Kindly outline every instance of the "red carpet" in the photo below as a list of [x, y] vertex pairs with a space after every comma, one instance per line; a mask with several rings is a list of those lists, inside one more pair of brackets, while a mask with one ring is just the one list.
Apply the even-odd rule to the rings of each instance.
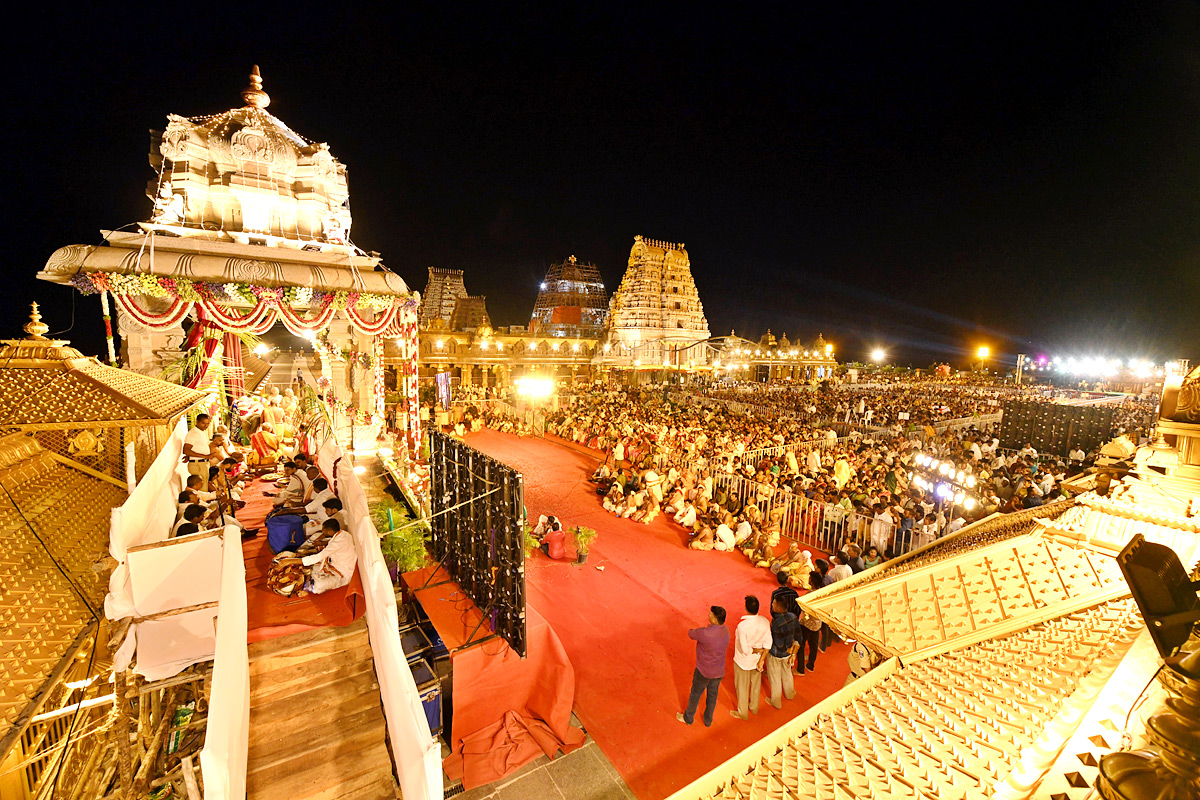
[[486, 431], [466, 435], [466, 443], [520, 470], [524, 474], [525, 502], [531, 519], [548, 512], [563, 518], [565, 528], [583, 524], [599, 531], [585, 566], [551, 561], [536, 551], [527, 563], [528, 602], [550, 623], [575, 667], [577, 715], [632, 790], [641, 800], [656, 800], [671, 794], [843, 686], [848, 673], [846, 645], [838, 644], [819, 656], [815, 673], [796, 678], [798, 696], [777, 711], [762, 701], [758, 716], [745, 723], [728, 715], [734, 705], [731, 646], [713, 727], [705, 729], [699, 717], [691, 728], [674, 719], [686, 705], [694, 663], [694, 646], [686, 630], [705, 624], [710, 604], [725, 606], [731, 633], [740, 618], [745, 594], [755, 594], [764, 604], [777, 583], [769, 571], [752, 567], [741, 554], [686, 550], [684, 531], [662, 516], [649, 525], [619, 519], [604, 511], [588, 477], [598, 460], [587, 453], [549, 441]]
[[[428, 588], [420, 589], [428, 581], [429, 569], [404, 574], [405, 583], [416, 590], [416, 596], [452, 654], [454, 681], [453, 732], [445, 736], [454, 752], [443, 761], [446, 774], [470, 789], [505, 777], [543, 753], [553, 758], [560, 749], [567, 754], [583, 744], [584, 734], [570, 724], [575, 688], [574, 673], [569, 658], [551, 626], [531, 607], [527, 616], [527, 657], [522, 659], [502, 640], [494, 639], [460, 650], [482, 619], [478, 609], [457, 587], [441, 570]], [[485, 626], [474, 634], [477, 641], [490, 633]]]
[[281, 597], [266, 587], [267, 572], [275, 555], [268, 546], [264, 519], [271, 509], [273, 498], [265, 495], [266, 491], [277, 491], [272, 483], [257, 480], [246, 487], [242, 497], [246, 504], [238, 513], [238, 518], [247, 529], [260, 528], [259, 536], [243, 542], [247, 589], [248, 627], [247, 639], [249, 643], [267, 640], [321, 627], [349, 625], [365, 613], [364, 593], [357, 567], [351, 581], [347, 586], [320, 594], [294, 598]]

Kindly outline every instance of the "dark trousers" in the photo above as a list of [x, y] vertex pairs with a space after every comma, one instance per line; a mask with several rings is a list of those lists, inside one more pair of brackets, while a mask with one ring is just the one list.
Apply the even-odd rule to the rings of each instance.
[[820, 644], [821, 648], [827, 648], [836, 638], [832, 630], [828, 624], [823, 623], [820, 632]]
[[696, 668], [694, 672], [692, 686], [687, 709], [684, 714], [684, 718], [689, 726], [693, 722], [701, 695], [707, 692], [705, 709], [703, 717], [705, 726], [711, 726], [717, 702], [717, 696], [722, 677], [706, 678]]
[[[813, 671], [818, 652], [818, 647], [821, 629], [811, 630], [807, 627], [801, 626], [802, 639], [800, 644], [800, 648], [797, 658], [797, 671], [802, 675], [806, 670]], [[807, 649], [807, 666], [805, 655]]]

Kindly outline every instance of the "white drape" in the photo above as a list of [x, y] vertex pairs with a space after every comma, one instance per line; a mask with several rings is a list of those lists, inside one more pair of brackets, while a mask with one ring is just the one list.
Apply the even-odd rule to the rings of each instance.
[[342, 458], [341, 448], [331, 439], [318, 452], [318, 463], [324, 474], [333, 478], [336, 463], [337, 490], [354, 537], [360, 573], [365, 593], [367, 623], [393, 757], [397, 766], [402, 792], [405, 798], [441, 800], [443, 793], [440, 747], [431, 735], [415, 682], [401, 646], [394, 590], [381, 553], [378, 534], [371, 520], [365, 495], [348, 459]]

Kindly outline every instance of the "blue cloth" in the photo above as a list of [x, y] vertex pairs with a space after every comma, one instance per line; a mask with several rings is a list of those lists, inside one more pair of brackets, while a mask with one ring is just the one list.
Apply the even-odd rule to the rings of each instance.
[[772, 657], [783, 658], [787, 656], [792, 645], [798, 641], [799, 627], [796, 615], [789, 611], [773, 616], [771, 623], [772, 645], [769, 652]]

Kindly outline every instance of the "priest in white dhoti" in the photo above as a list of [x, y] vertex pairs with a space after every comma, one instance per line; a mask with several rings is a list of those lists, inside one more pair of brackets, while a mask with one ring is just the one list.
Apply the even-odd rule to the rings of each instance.
[[318, 552], [301, 558], [302, 565], [311, 568], [311, 576], [305, 587], [311, 593], [318, 594], [347, 585], [352, 578], [356, 565], [356, 554], [353, 541], [349, 532], [342, 529], [337, 520], [330, 518], [323, 525], [323, 531], [334, 534], [326, 547]]

